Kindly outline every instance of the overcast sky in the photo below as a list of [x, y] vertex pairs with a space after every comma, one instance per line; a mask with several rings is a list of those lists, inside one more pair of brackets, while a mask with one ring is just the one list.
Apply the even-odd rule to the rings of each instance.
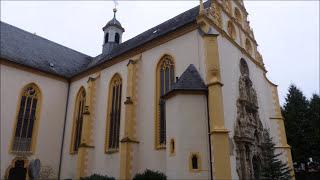
[[[271, 81], [278, 85], [280, 100], [282, 105], [289, 85], [292, 83], [296, 84], [305, 94], [309, 98], [314, 93], [319, 94], [319, 1], [245, 1], [245, 5], [249, 15], [248, 19], [251, 23], [260, 51], [263, 56], [265, 65], [268, 71], [267, 75]], [[115, 4], [111, 1], [28, 1], [1, 1], [1, 21], [8, 23], [68, 47], [92, 56], [98, 55], [102, 50], [103, 35], [102, 28], [113, 16], [112, 10]], [[173, 17], [197, 5], [200, 1], [119, 1], [118, 6], [117, 18], [125, 29], [123, 36], [123, 40], [125, 41], [168, 19]]]

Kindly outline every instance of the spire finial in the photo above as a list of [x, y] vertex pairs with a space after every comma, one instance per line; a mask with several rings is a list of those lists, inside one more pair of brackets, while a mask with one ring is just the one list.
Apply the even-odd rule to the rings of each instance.
[[200, 7], [199, 11], [199, 14], [204, 14], [204, 9], [203, 0], [200, 0], [200, 4], [199, 9]]
[[114, 18], [116, 18], [117, 7], [116, 9], [116, 6], [113, 10], [114, 14]]

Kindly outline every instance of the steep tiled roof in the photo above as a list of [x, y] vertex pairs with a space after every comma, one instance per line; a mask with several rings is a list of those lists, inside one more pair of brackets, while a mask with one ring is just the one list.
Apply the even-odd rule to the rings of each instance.
[[178, 91], [201, 91], [207, 91], [207, 87], [201, 77], [197, 70], [193, 64], [190, 64], [187, 69], [183, 72], [181, 76], [172, 86], [171, 90], [163, 96], [165, 97], [169, 97], [170, 95], [171, 94]]
[[[59, 75], [68, 78], [72, 77], [81, 72], [88, 70], [124, 53], [139, 47], [144, 44], [186, 25], [195, 21], [199, 11], [199, 6], [193, 8], [146, 31], [129, 40], [118, 45], [108, 54], [101, 54], [93, 58], [48, 40], [15, 27], [1, 21], [1, 42], [0, 57], [10, 61], [47, 72]], [[209, 1], [206, 1], [205, 7], [209, 6]], [[54, 66], [50, 67], [50, 62]]]
[[[198, 6], [182, 13], [177, 16], [166, 21], [140, 34], [131, 39], [120, 44], [112, 50], [110, 54], [101, 54], [94, 58], [92, 62], [88, 65], [88, 69], [90, 68], [98, 65], [113, 58], [122, 54], [128, 51], [138, 47], [148, 42], [166, 34], [175, 30], [181, 27], [190, 23], [194, 22], [199, 13], [199, 6]], [[208, 0], [205, 4], [206, 7], [210, 5]]]
[[46, 39], [30, 33], [18, 28], [3, 22], [1, 22], [0, 27], [1, 32], [0, 41], [0, 57], [12, 62], [22, 65], [37, 69], [42, 71], [54, 74], [67, 78], [71, 77], [75, 75], [85, 68], [90, 61], [91, 57], [76, 51], [53, 42]]

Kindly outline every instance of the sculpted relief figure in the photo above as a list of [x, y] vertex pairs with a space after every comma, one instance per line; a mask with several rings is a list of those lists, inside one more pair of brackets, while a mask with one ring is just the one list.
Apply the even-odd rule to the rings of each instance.
[[254, 179], [259, 172], [260, 169], [261, 149], [260, 139], [262, 138], [262, 133], [263, 129], [262, 124], [260, 120], [258, 112], [258, 108], [257, 95], [252, 82], [249, 76], [249, 69], [247, 64], [245, 60], [241, 58], [240, 63], [240, 70], [241, 74], [239, 80], [239, 97], [237, 101], [237, 118], [235, 128], [235, 132], [234, 139], [236, 146], [236, 151], [237, 171], [240, 179]]

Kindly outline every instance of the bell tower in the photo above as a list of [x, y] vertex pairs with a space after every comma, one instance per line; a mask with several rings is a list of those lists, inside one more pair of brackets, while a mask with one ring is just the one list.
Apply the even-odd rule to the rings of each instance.
[[103, 47], [102, 52], [103, 54], [107, 54], [111, 53], [112, 49], [118, 45], [122, 42], [122, 35], [125, 30], [124, 29], [121, 25], [121, 24], [116, 18], [116, 14], [117, 10], [115, 7], [113, 10], [114, 13], [114, 17], [103, 27], [104, 35]]

